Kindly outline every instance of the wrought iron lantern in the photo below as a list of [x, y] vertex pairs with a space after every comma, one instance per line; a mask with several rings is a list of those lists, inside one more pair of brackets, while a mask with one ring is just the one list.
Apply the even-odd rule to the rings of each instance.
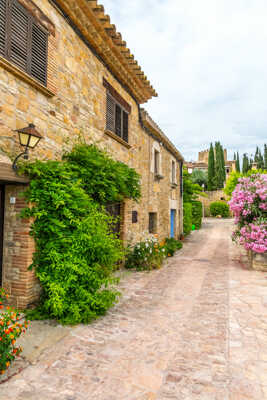
[[13, 163], [13, 168], [15, 171], [19, 168], [17, 166], [17, 161], [22, 157], [27, 160], [29, 156], [28, 154], [29, 148], [34, 149], [42, 138], [41, 134], [37, 131], [35, 125], [30, 123], [28, 127], [16, 130], [18, 133], [21, 146], [25, 147], [25, 151], [18, 155], [15, 159]]

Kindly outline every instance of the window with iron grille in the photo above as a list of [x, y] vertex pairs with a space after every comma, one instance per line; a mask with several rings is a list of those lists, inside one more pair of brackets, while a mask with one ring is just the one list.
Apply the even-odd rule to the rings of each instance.
[[132, 211], [132, 223], [137, 223], [138, 221], [138, 212], [136, 211]]
[[126, 142], [128, 142], [128, 112], [124, 109], [122, 105], [117, 102], [112, 95], [108, 92], [107, 93], [107, 101], [106, 124], [106, 129], [111, 131], [121, 138]]
[[48, 31], [38, 24], [37, 20], [33, 16], [25, 7], [16, 0], [0, 0], [0, 55], [10, 61], [18, 67], [26, 72], [31, 76], [41, 83], [46, 86], [47, 82], [47, 62], [48, 40]]
[[157, 213], [153, 212], [149, 213], [149, 233], [155, 234], [156, 232], [157, 234]]

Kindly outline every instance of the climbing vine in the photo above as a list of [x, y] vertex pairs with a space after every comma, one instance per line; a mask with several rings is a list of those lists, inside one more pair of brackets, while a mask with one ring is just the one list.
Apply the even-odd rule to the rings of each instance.
[[35, 269], [43, 290], [39, 307], [28, 314], [31, 318], [55, 318], [64, 323], [73, 324], [81, 322], [85, 323], [103, 314], [117, 301], [119, 294], [114, 285], [118, 281], [113, 275], [114, 267], [123, 257], [123, 250], [121, 242], [111, 231], [112, 218], [105, 213], [104, 205], [109, 202], [120, 201], [126, 197], [137, 200], [140, 196], [139, 176], [134, 170], [123, 164], [112, 159], [105, 153], [93, 145], [78, 144], [69, 154], [65, 154], [62, 161], [37, 161], [24, 165], [23, 171], [31, 177], [30, 185], [24, 194], [29, 206], [22, 211], [22, 218], [33, 218], [31, 229], [31, 235], [35, 238], [36, 249], [31, 267]]

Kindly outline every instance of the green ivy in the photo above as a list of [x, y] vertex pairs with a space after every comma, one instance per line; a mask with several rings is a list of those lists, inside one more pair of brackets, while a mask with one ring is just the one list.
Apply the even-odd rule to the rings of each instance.
[[31, 228], [31, 234], [35, 240], [36, 247], [31, 268], [34, 268], [43, 290], [39, 307], [28, 314], [30, 318], [55, 318], [66, 324], [86, 323], [103, 314], [118, 300], [119, 292], [113, 287], [118, 281], [113, 274], [116, 264], [123, 259], [123, 250], [121, 241], [111, 232], [112, 218], [107, 215], [102, 204], [111, 201], [120, 200], [126, 197], [137, 199], [140, 195], [139, 177], [137, 173], [123, 164], [112, 160], [109, 156], [94, 146], [88, 146], [84, 144], [76, 146], [70, 154], [66, 154], [63, 161], [37, 161], [25, 165], [23, 169], [31, 178], [29, 187], [24, 194], [29, 206], [21, 212], [23, 218], [34, 218]]
[[188, 203], [188, 202], [183, 204], [183, 230], [185, 235], [191, 234], [190, 233], [192, 229], [192, 203]]
[[83, 187], [87, 194], [93, 198], [98, 203], [103, 204], [121, 201], [125, 198], [130, 198], [137, 201], [141, 196], [140, 183], [140, 176], [134, 169], [130, 168], [125, 164], [114, 160], [107, 154], [94, 145], [88, 145], [78, 144], [73, 149], [71, 153], [65, 154], [63, 158], [68, 161], [76, 177], [82, 181]]
[[192, 224], [195, 225], [196, 229], [200, 229], [202, 225], [202, 223], [203, 207], [202, 202], [198, 201], [192, 201]]

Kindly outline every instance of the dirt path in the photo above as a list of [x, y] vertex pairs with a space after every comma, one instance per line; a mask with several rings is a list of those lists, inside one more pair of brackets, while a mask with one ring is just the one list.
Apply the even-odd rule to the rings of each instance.
[[170, 399], [185, 400], [267, 400], [267, 274], [246, 270], [240, 262], [239, 249], [232, 244], [230, 238], [232, 223], [228, 220], [208, 220], [201, 231], [193, 233], [183, 249], [163, 269], [149, 273], [130, 273], [122, 280], [123, 300], [107, 316], [88, 326], [80, 326], [74, 329], [55, 346], [44, 352], [37, 363], [28, 367], [8, 382], [0, 385], [0, 400], [84, 400], [165, 400]]

